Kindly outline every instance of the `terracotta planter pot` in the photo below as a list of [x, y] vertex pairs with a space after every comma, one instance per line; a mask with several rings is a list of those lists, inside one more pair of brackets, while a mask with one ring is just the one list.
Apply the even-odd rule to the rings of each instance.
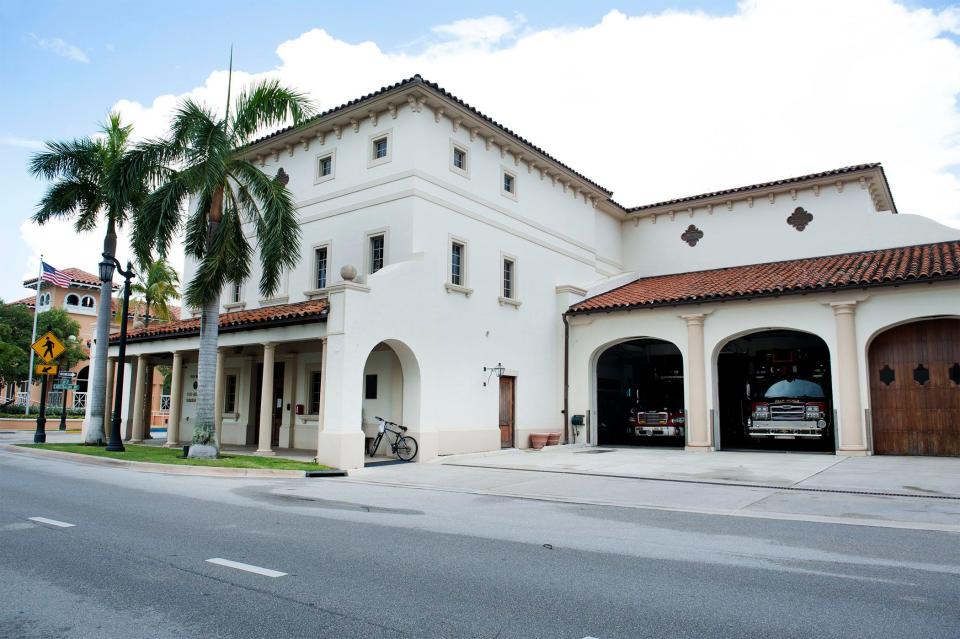
[[541, 449], [546, 445], [549, 435], [546, 433], [534, 433], [530, 435], [530, 442], [531, 448], [537, 450]]
[[548, 433], [548, 439], [546, 443], [547, 446], [551, 446], [558, 445], [560, 440], [560, 433]]

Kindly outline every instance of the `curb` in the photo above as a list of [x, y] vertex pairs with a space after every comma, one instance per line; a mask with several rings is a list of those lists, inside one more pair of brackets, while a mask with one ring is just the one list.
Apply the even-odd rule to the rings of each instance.
[[139, 472], [176, 475], [223, 477], [230, 478], [302, 478], [311, 476], [310, 473], [341, 473], [345, 475], [345, 471], [312, 471], [273, 469], [253, 469], [183, 465], [162, 464], [150, 462], [127, 461], [59, 451], [28, 448], [7, 444], [1, 444], [0, 449], [17, 454], [63, 460], [87, 465], [123, 468]]

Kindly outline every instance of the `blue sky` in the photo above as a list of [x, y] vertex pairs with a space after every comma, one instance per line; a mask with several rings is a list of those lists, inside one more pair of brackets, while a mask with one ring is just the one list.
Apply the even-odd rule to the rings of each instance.
[[[157, 95], [181, 94], [203, 85], [213, 70], [224, 68], [230, 43], [236, 45], [235, 67], [251, 73], [267, 72], [282, 63], [276, 52], [278, 45], [319, 27], [335, 38], [352, 44], [371, 40], [385, 53], [415, 55], [437, 41], [435, 26], [494, 14], [522, 23], [525, 33], [558, 27], [594, 26], [614, 8], [630, 16], [673, 11], [701, 10], [712, 16], [729, 16], [739, 11], [736, 2], [657, 2], [620, 1], [610, 5], [597, 2], [486, 2], [482, 4], [439, 2], [364, 2], [342, 3], [292, 2], [164, 2], [161, 9], [155, 4], [116, 2], [0, 2], [0, 47], [5, 99], [0, 102], [0, 173], [4, 196], [0, 209], [0, 219], [8, 233], [1, 265], [9, 280], [0, 282], [0, 298], [11, 300], [26, 294], [18, 283], [34, 251], [18, 238], [20, 226], [33, 210], [44, 186], [29, 176], [24, 167], [38, 140], [88, 136], [116, 102], [123, 99], [149, 105]], [[58, 267], [77, 266], [95, 272], [95, 259], [85, 255], [83, 263], [76, 263], [70, 247], [53, 244], [47, 252], [48, 260]], [[950, 5], [944, 2], [907, 2], [906, 7], [929, 7], [937, 11]], [[495, 114], [513, 122], [502, 106]], [[557, 147], [546, 139], [541, 142], [548, 150]], [[771, 176], [758, 175], [754, 182]]]

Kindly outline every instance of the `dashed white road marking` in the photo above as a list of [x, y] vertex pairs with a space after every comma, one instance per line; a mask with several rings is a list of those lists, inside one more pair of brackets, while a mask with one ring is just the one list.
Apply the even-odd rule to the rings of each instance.
[[286, 573], [265, 568], [221, 558], [212, 558], [205, 561], [207, 562], [265, 576], [275, 578], [288, 575]]
[[74, 527], [77, 525], [73, 524], [64, 522], [43, 517], [29, 517], [28, 519], [35, 522], [49, 525], [64, 528], [70, 527]]

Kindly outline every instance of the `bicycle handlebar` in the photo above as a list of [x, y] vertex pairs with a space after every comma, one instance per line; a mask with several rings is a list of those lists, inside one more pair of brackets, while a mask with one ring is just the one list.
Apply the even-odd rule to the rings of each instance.
[[386, 420], [379, 416], [375, 416], [375, 419], [385, 424], [394, 426], [400, 429], [405, 432], [408, 428], [400, 424]]

